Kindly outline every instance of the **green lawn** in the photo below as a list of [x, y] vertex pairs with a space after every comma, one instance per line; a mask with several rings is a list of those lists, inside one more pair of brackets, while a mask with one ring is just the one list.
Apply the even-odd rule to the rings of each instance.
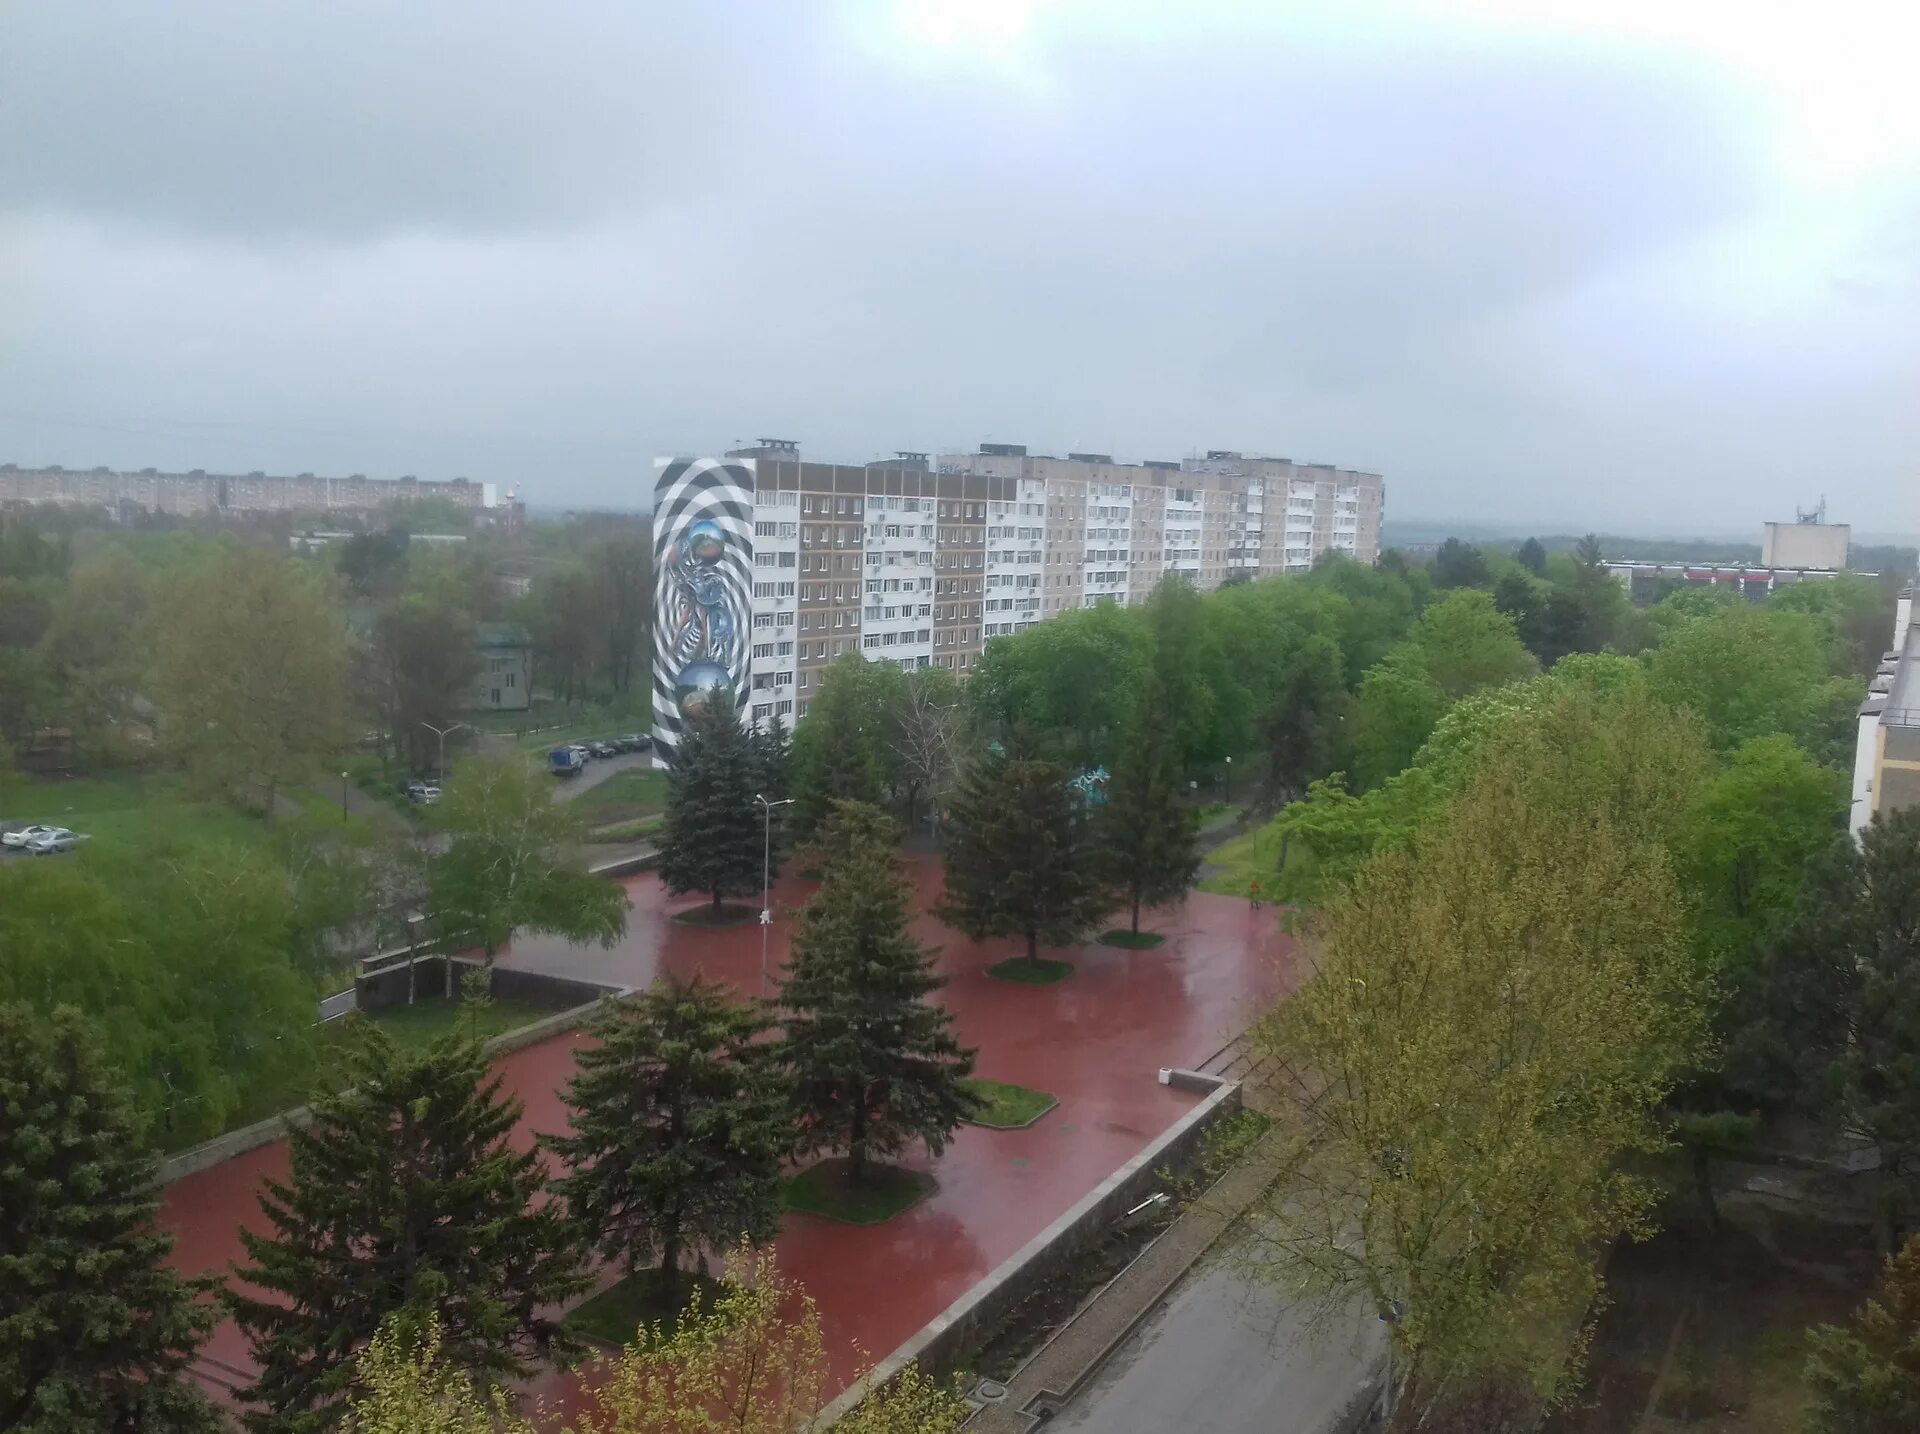
[[356, 841], [365, 841], [373, 835], [373, 824], [364, 816], [342, 810], [338, 778], [325, 787], [293, 787], [286, 789], [285, 796], [300, 808], [301, 816], [317, 831], [338, 830]]
[[552, 1008], [495, 996], [477, 1013], [464, 1008], [464, 1003], [455, 998], [440, 997], [392, 1006], [368, 1014], [368, 1018], [402, 1047], [424, 1047], [457, 1025], [463, 1033], [472, 1032], [484, 1040], [556, 1013]]
[[1100, 938], [1100, 943], [1107, 946], [1125, 949], [1150, 949], [1163, 943], [1164, 935], [1149, 931], [1136, 932], [1125, 929], [1115, 929], [1104, 933]]
[[892, 1218], [931, 1194], [938, 1187], [932, 1176], [891, 1165], [869, 1164], [866, 1183], [854, 1186], [848, 1177], [849, 1165], [843, 1157], [821, 1161], [785, 1179], [782, 1194], [784, 1208], [852, 1224], [876, 1224]]
[[[561, 711], [554, 713], [521, 714], [523, 721], [515, 727], [497, 727], [493, 729], [512, 735], [517, 747], [530, 752], [544, 752], [561, 745], [603, 739], [630, 733], [651, 734], [652, 720], [649, 712], [604, 712], [597, 715], [591, 711], [581, 715]], [[549, 730], [521, 732], [518, 728], [534, 724]]]
[[1024, 957], [1013, 957], [995, 964], [987, 968], [987, 975], [998, 979], [1022, 984], [1041, 985], [1057, 983], [1072, 974], [1074, 967], [1069, 962], [1046, 959], [1030, 960]]
[[9, 825], [48, 824], [68, 827], [103, 845], [152, 846], [169, 837], [228, 840], [250, 845], [260, 841], [266, 824], [225, 804], [194, 799], [183, 776], [127, 773], [101, 777], [29, 780], [0, 796], [0, 814]]
[[563, 1322], [576, 1333], [621, 1348], [633, 1342], [641, 1327], [659, 1325], [670, 1339], [680, 1316], [698, 1291], [704, 1308], [711, 1308], [715, 1296], [723, 1288], [722, 1283], [695, 1271], [683, 1270], [679, 1272], [677, 1298], [669, 1301], [662, 1290], [659, 1269], [648, 1269], [622, 1279], [569, 1312]]
[[960, 1083], [983, 1101], [982, 1109], [972, 1119], [972, 1123], [1000, 1129], [1020, 1128], [1030, 1125], [1058, 1104], [1053, 1094], [1016, 1085], [969, 1077]]
[[656, 839], [663, 826], [663, 818], [656, 816], [621, 822], [594, 829], [587, 838], [591, 844], [613, 844]]
[[573, 800], [591, 827], [659, 815], [664, 810], [668, 775], [663, 771], [636, 768], [621, 771], [583, 792]]
[[[1209, 861], [1225, 869], [1199, 881], [1198, 889], [1212, 893], [1247, 898], [1251, 882], [1259, 880], [1263, 903], [1275, 902], [1281, 884], [1278, 837], [1261, 827], [1220, 845], [1210, 854]], [[1303, 838], [1295, 837], [1287, 846], [1286, 885], [1292, 890], [1311, 880], [1315, 864], [1310, 846]]]

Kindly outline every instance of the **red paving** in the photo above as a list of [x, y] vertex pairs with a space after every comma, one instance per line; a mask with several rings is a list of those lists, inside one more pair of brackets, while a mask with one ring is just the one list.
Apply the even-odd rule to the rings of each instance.
[[[1021, 949], [1012, 942], [972, 943], [923, 913], [915, 923], [950, 982], [940, 994], [966, 1043], [979, 1047], [977, 1074], [1053, 1092], [1060, 1106], [1028, 1130], [1002, 1132], [964, 1126], [940, 1160], [911, 1162], [938, 1175], [938, 1193], [899, 1218], [877, 1227], [857, 1227], [790, 1215], [776, 1245], [781, 1264], [817, 1301], [840, 1379], [895, 1348], [1163, 1131], [1197, 1098], [1157, 1084], [1159, 1066], [1199, 1066], [1247, 1025], [1255, 1011], [1291, 984], [1293, 944], [1270, 907], [1254, 913], [1240, 900], [1198, 893], [1142, 922], [1168, 937], [1156, 950], [1126, 951], [1094, 946], [1066, 953], [1079, 969], [1059, 986], [1031, 987], [990, 979], [984, 968]], [[761, 932], [757, 926], [712, 931], [671, 922], [666, 914], [691, 903], [669, 899], [656, 877], [641, 874], [625, 880], [633, 907], [627, 935], [613, 951], [529, 938], [499, 958], [502, 965], [636, 986], [646, 986], [662, 969], [723, 979], [749, 995], [759, 990]], [[189, 1273], [224, 1269], [243, 1258], [236, 1229], [263, 1226], [255, 1196], [262, 1178], [286, 1173], [286, 1145], [279, 1141], [177, 1182], [166, 1190], [161, 1219], [179, 1236], [174, 1262]], [[502, 1057], [495, 1067], [527, 1107], [517, 1138], [564, 1127], [558, 1091], [572, 1068], [577, 1032]], [[204, 1372], [221, 1383], [253, 1371], [245, 1342], [230, 1321], [217, 1330], [204, 1355]], [[775, 888], [776, 921], [768, 942], [776, 981], [791, 924], [784, 912], [804, 900], [812, 884], [788, 877]], [[910, 863], [922, 914], [938, 895], [939, 863], [922, 857]], [[565, 1380], [546, 1384], [565, 1404]]]

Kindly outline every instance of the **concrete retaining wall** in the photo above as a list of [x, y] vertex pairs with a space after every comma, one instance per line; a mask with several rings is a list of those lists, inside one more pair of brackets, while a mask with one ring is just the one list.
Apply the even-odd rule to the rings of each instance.
[[[1241, 1108], [1240, 1084], [1191, 1072], [1180, 1072], [1211, 1091], [1198, 1105], [877, 1365], [868, 1383], [883, 1386], [911, 1362], [936, 1373], [957, 1365], [992, 1332], [1009, 1313], [1091, 1244], [1122, 1214], [1149, 1193], [1162, 1169], [1183, 1167], [1193, 1160], [1202, 1137], [1213, 1124]], [[828, 1429], [864, 1398], [865, 1386], [855, 1386], [828, 1405], [809, 1427], [816, 1432]]]
[[[305, 1128], [313, 1119], [308, 1106], [300, 1106], [256, 1123], [227, 1132], [160, 1161], [157, 1184], [163, 1186], [284, 1137], [288, 1126]], [[485, 1051], [490, 1059], [518, 1050], [585, 1024], [594, 1014], [605, 996], [626, 994], [626, 988], [605, 987], [595, 992], [593, 999], [495, 1037], [486, 1043]]]
[[651, 870], [658, 866], [662, 855], [656, 850], [649, 850], [613, 859], [589, 867], [591, 874], [609, 877], [617, 877]]
[[[409, 964], [403, 960], [355, 978], [356, 1009], [371, 1012], [406, 1003], [409, 998]], [[412, 964], [412, 992], [414, 999], [434, 999], [449, 995], [448, 962], [443, 956], [424, 957]]]

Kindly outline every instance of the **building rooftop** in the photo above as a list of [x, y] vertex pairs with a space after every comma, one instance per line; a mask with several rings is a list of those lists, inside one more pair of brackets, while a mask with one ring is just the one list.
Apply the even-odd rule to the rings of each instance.
[[1885, 725], [1907, 728], [1920, 728], [1920, 625], [1909, 626], [1882, 716]]

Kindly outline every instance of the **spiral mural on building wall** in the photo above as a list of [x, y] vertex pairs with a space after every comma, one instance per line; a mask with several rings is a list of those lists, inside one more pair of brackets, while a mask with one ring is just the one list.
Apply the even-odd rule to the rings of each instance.
[[751, 617], [754, 465], [751, 460], [659, 459], [653, 512], [656, 586], [654, 623], [653, 738], [657, 763], [670, 765], [685, 721], [717, 690], [729, 691], [737, 704], [743, 701], [747, 687]]

